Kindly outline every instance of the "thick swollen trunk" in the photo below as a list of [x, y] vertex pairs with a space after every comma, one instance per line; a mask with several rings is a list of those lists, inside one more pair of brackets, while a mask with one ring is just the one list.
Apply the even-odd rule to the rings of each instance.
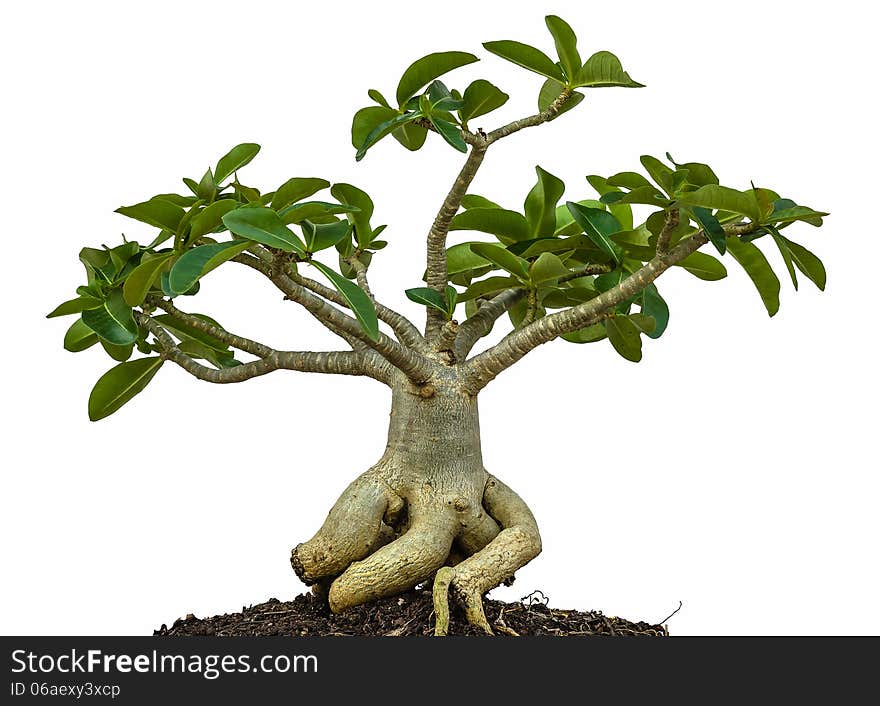
[[327, 590], [330, 608], [337, 612], [374, 599], [402, 592], [434, 578], [438, 618], [437, 633], [444, 634], [447, 614], [445, 591], [451, 586], [465, 606], [469, 619], [490, 632], [482, 607], [482, 595], [505, 580], [540, 552], [540, 538], [532, 514], [520, 498], [483, 468], [476, 397], [465, 392], [454, 368], [442, 368], [427, 385], [417, 386], [401, 379], [392, 386], [392, 406], [387, 447], [381, 459], [351, 483], [334, 505], [316, 536], [295, 548], [290, 561], [301, 580]]

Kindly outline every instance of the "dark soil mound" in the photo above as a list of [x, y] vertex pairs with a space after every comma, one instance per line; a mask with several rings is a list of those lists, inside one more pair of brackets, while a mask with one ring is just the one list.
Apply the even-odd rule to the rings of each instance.
[[[331, 613], [324, 602], [309, 594], [298, 595], [292, 602], [282, 602], [275, 599], [243, 609], [237, 613], [202, 619], [189, 615], [184, 619], [177, 619], [169, 629], [165, 624], [153, 634], [160, 636], [196, 635], [205, 636], [420, 636], [433, 634], [434, 622], [432, 599], [429, 591], [417, 590], [351, 609], [340, 615]], [[570, 636], [579, 635], [628, 635], [668, 636], [667, 627], [606, 616], [599, 612], [551, 609], [539, 591], [515, 603], [485, 600], [486, 615], [498, 634]], [[482, 635], [480, 631], [467, 624], [462, 615], [452, 609], [450, 635]]]

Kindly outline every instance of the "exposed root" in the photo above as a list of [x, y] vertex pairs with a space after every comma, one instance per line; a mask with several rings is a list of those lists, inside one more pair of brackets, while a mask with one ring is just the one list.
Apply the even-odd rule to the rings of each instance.
[[433, 597], [435, 620], [435, 636], [447, 636], [450, 622], [449, 600], [448, 596], [450, 584], [455, 574], [454, 568], [450, 567], [444, 567], [439, 569], [434, 579], [433, 588]]
[[331, 610], [338, 612], [367, 601], [399, 593], [427, 580], [443, 565], [449, 553], [454, 535], [453, 519], [447, 512], [414, 518], [412, 525], [404, 535], [379, 549], [361, 561], [354, 562], [332, 583], [329, 594], [329, 602]]
[[[482, 490], [482, 498], [437, 492], [431, 483], [424, 483], [404, 501], [373, 469], [357, 478], [342, 494], [313, 538], [292, 550], [291, 562], [298, 576], [337, 613], [358, 605], [403, 592], [433, 579], [433, 598], [436, 616], [435, 635], [447, 635], [450, 621], [449, 592], [463, 606], [467, 620], [487, 634], [494, 634], [483, 607], [483, 596], [491, 589], [511, 579], [514, 572], [534, 558], [541, 550], [540, 536], [531, 511], [511, 489], [490, 475]], [[500, 632], [511, 633], [502, 620], [493, 627]]]
[[500, 533], [501, 529], [497, 522], [483, 509], [475, 520], [469, 523], [461, 532], [456, 540], [456, 544], [466, 556], [472, 555], [483, 549], [487, 545]]
[[339, 575], [354, 561], [364, 558], [394, 539], [395, 533], [388, 523], [394, 522], [403, 508], [403, 501], [369, 470], [351, 483], [341, 495], [330, 511], [324, 523], [313, 538], [294, 547], [291, 557], [291, 565], [301, 580], [309, 586], [318, 580]]
[[463, 605], [468, 621], [488, 634], [494, 634], [483, 609], [482, 596], [489, 590], [500, 584], [541, 552], [541, 539], [532, 513], [518, 495], [496, 478], [490, 477], [484, 493], [483, 504], [486, 509], [501, 525], [502, 531], [482, 549], [455, 566], [442, 569], [435, 580], [434, 597], [436, 620], [435, 635], [445, 635], [448, 631], [449, 616], [448, 596], [450, 587]]

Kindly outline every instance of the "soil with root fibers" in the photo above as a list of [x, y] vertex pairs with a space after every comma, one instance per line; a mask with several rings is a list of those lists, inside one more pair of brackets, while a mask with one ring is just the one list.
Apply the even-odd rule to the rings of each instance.
[[[434, 634], [434, 617], [432, 595], [429, 590], [413, 590], [408, 592], [351, 608], [340, 614], [332, 613], [324, 601], [311, 594], [301, 594], [288, 603], [273, 598], [263, 603], [243, 608], [241, 612], [199, 619], [192, 615], [177, 620], [169, 627], [163, 624], [153, 635], [160, 636], [426, 636]], [[548, 607], [546, 597], [538, 590], [518, 602], [510, 603], [488, 599], [484, 600], [486, 615], [496, 635], [541, 636], [669, 636], [666, 626], [632, 621], [591, 611], [562, 610]], [[485, 635], [481, 629], [468, 623], [463, 611], [451, 610], [449, 635]]]

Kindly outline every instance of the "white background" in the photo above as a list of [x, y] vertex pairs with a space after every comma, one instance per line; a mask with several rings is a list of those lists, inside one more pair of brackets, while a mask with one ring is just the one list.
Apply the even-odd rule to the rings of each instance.
[[[204, 616], [303, 591], [288, 565], [289, 548], [312, 535], [339, 492], [382, 451], [388, 407], [386, 389], [368, 380], [279, 373], [236, 386], [210, 386], [168, 364], [143, 395], [104, 422], [88, 423], [85, 403], [94, 380], [112, 364], [97, 348], [74, 356], [60, 347], [68, 320], [42, 318], [81, 283], [80, 246], [151, 237], [150, 229], [113, 213], [114, 208], [182, 187], [180, 176], [198, 177], [236, 142], [258, 141], [264, 150], [241, 178], [269, 190], [291, 176], [320, 176], [367, 187], [392, 246], [375, 258], [371, 277], [378, 296], [416, 318], [423, 314], [401, 291], [419, 284], [426, 230], [462, 159], [434, 137], [416, 154], [387, 139], [357, 165], [349, 139], [350, 118], [373, 86], [391, 96], [409, 61], [435, 50], [477, 51], [484, 60], [450, 75], [449, 83], [462, 89], [471, 78], [486, 77], [514, 96], [502, 110], [477, 121], [487, 129], [533, 112], [541, 79], [481, 50], [480, 41], [513, 38], [553, 50], [542, 15], [559, 12], [577, 29], [582, 54], [611, 49], [645, 90], [595, 89], [578, 109], [552, 124], [511, 137], [492, 149], [472, 190], [518, 209], [539, 164], [566, 180], [569, 199], [591, 194], [583, 176], [633, 169], [644, 152], [711, 163], [726, 184], [746, 188], [750, 180], [833, 214], [819, 232], [804, 224], [787, 231], [823, 258], [830, 274], [824, 295], [804, 279], [796, 296], [775, 253], [767, 250], [783, 281], [782, 311], [770, 320], [746, 276], [731, 260], [727, 280], [706, 284], [679, 270], [660, 280], [673, 315], [663, 340], [647, 342], [642, 364], [626, 363], [606, 345], [546, 345], [492, 384], [481, 397], [485, 463], [529, 501], [541, 525], [546, 550], [495, 596], [513, 600], [540, 587], [555, 605], [655, 621], [685, 602], [669, 626], [674, 634], [879, 633], [876, 426], [876, 163], [876, 21], [869, 3], [676, 2], [432, 3], [154, 2], [27, 2], [6, 7], [3, 34], [3, 390], [2, 591], [0, 629], [4, 634], [143, 634], [190, 611]], [[209, 277], [189, 308], [213, 314], [230, 329], [288, 349], [337, 347], [335, 340], [245, 269], [228, 266]]]

